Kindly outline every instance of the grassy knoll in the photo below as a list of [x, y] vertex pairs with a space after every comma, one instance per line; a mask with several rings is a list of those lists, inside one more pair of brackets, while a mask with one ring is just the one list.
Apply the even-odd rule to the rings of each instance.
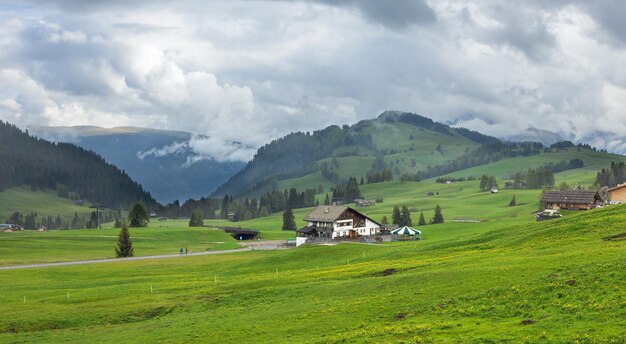
[[[71, 230], [58, 230], [45, 232], [27, 231], [8, 233], [0, 233], [0, 266], [48, 262], [67, 261], [90, 259], [114, 258], [117, 238], [120, 229], [110, 228], [98, 229]], [[140, 256], [177, 253], [180, 247], [186, 247], [192, 252], [238, 248], [239, 246], [231, 236], [220, 230], [205, 228], [189, 228], [186, 221], [170, 221], [164, 222], [152, 223], [150, 227], [142, 228], [130, 228], [136, 256]]]
[[33, 212], [38, 213], [38, 220], [43, 217], [60, 215], [67, 220], [72, 218], [75, 212], [82, 216], [86, 217], [94, 210], [89, 208], [88, 202], [83, 206], [78, 206], [71, 200], [59, 197], [54, 193], [50, 192], [34, 191], [24, 188], [11, 188], [0, 192], [0, 222], [3, 223], [10, 215], [16, 211], [26, 214]]
[[432, 225], [422, 241], [381, 246], [353, 244], [304, 247], [289, 251], [249, 252], [228, 255], [13, 271], [0, 271], [0, 279], [12, 283], [0, 283], [0, 342], [44, 343], [91, 342], [139, 343], [146, 342], [422, 342], [623, 342], [626, 338], [626, 301], [625, 241], [602, 239], [625, 232], [626, 207], [618, 206], [576, 214], [560, 220], [509, 226], [463, 236], [469, 224]]

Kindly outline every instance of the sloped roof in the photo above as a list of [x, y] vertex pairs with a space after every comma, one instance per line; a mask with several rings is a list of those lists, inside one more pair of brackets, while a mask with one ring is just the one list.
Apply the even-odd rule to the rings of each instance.
[[307, 226], [297, 230], [296, 232], [299, 233], [305, 234], [309, 234], [313, 233], [317, 231], [317, 226], [313, 225], [314, 226]]
[[304, 219], [304, 221], [319, 222], [333, 222], [338, 219], [341, 214], [349, 207], [345, 206], [322, 205], [320, 205], [310, 212]]
[[342, 213], [348, 209], [353, 212], [357, 213], [375, 223], [380, 226], [382, 225], [378, 221], [374, 220], [366, 215], [361, 213], [353, 208], [346, 206], [320, 205], [311, 211], [304, 219], [304, 221], [317, 222], [333, 222], [339, 219]]
[[565, 190], [561, 191], [557, 190], [549, 190], [544, 192], [544, 194], [541, 199], [541, 202], [546, 203], [554, 203], [577, 204], [587, 204], [594, 203], [594, 201], [600, 199], [599, 195], [596, 191], [592, 190]]
[[619, 184], [614, 187], [608, 189], [607, 191], [609, 192], [622, 188], [626, 187], [626, 183], [622, 184]]

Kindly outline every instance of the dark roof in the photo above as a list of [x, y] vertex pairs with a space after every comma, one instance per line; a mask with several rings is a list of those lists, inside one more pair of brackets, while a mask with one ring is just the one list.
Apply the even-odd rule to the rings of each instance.
[[259, 231], [255, 230], [238, 228], [234, 227], [219, 227], [222, 229], [227, 233], [233, 234], [250, 235], [255, 235], [259, 233]]
[[588, 204], [593, 203], [600, 198], [599, 194], [593, 190], [566, 190], [562, 191], [554, 190], [549, 190], [544, 192], [544, 194], [541, 199], [541, 202], [546, 203], [554, 203], [577, 204]]
[[314, 226], [307, 226], [300, 229], [295, 232], [305, 234], [310, 234], [316, 232], [317, 230], [317, 226], [313, 225]]
[[304, 219], [305, 221], [318, 222], [333, 222], [338, 219], [343, 212], [349, 207], [345, 206], [321, 205], [311, 211]]
[[348, 209], [360, 215], [365, 217], [376, 224], [381, 225], [380, 223], [352, 208], [345, 206], [324, 205], [320, 205], [311, 211], [304, 219], [304, 221], [317, 222], [333, 222], [339, 219], [342, 213]]

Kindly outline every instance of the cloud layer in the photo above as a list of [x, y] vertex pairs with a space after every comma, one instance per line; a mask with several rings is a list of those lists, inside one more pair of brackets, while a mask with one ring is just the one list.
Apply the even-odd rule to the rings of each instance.
[[597, 1], [592, 6], [582, 1], [529, 1], [522, 4], [488, 0], [456, 1], [404, 1], [383, 2], [374, 0], [233, 1], [143, 2], [57, 0], [53, 1], [22, 1], [0, 6], [0, 118], [25, 127], [29, 125], [96, 125], [108, 127], [126, 125], [183, 130], [210, 137], [189, 142], [189, 148], [202, 155], [235, 160], [249, 160], [254, 150], [229, 149], [227, 142], [239, 142], [245, 147], [255, 147], [294, 130], [315, 130], [330, 124], [352, 123], [390, 109], [416, 112], [439, 120], [502, 136], [514, 135], [530, 127], [552, 130], [565, 138], [582, 139], [618, 152], [626, 151], [622, 133], [626, 130], [626, 41], [626, 5], [614, 0]]

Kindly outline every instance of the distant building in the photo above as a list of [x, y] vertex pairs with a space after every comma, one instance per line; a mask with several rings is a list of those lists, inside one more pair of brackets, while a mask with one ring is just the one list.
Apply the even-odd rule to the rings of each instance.
[[626, 184], [620, 184], [612, 188], [608, 189], [608, 200], [612, 203], [621, 203], [626, 202]]
[[381, 228], [381, 224], [374, 220], [350, 207], [344, 206], [329, 206], [323, 205], [317, 207], [307, 215], [304, 219], [308, 224], [307, 226], [298, 230], [297, 235], [301, 237], [320, 238], [334, 239], [344, 237], [352, 237], [375, 235], [379, 233]]
[[23, 230], [23, 227], [19, 225], [13, 224], [0, 224], [0, 231], [3, 232], [10, 232], [19, 231]]
[[355, 199], [354, 201], [356, 206], [359, 207], [367, 207], [376, 205], [376, 202], [374, 201], [362, 199]]
[[498, 193], [498, 189], [494, 187], [492, 187], [490, 191], [492, 193]]
[[541, 203], [543, 204], [545, 209], [550, 209], [559, 210], [563, 209], [568, 210], [587, 210], [596, 208], [598, 205], [602, 203], [602, 199], [599, 194], [599, 193], [593, 190], [546, 190], [541, 199]]

